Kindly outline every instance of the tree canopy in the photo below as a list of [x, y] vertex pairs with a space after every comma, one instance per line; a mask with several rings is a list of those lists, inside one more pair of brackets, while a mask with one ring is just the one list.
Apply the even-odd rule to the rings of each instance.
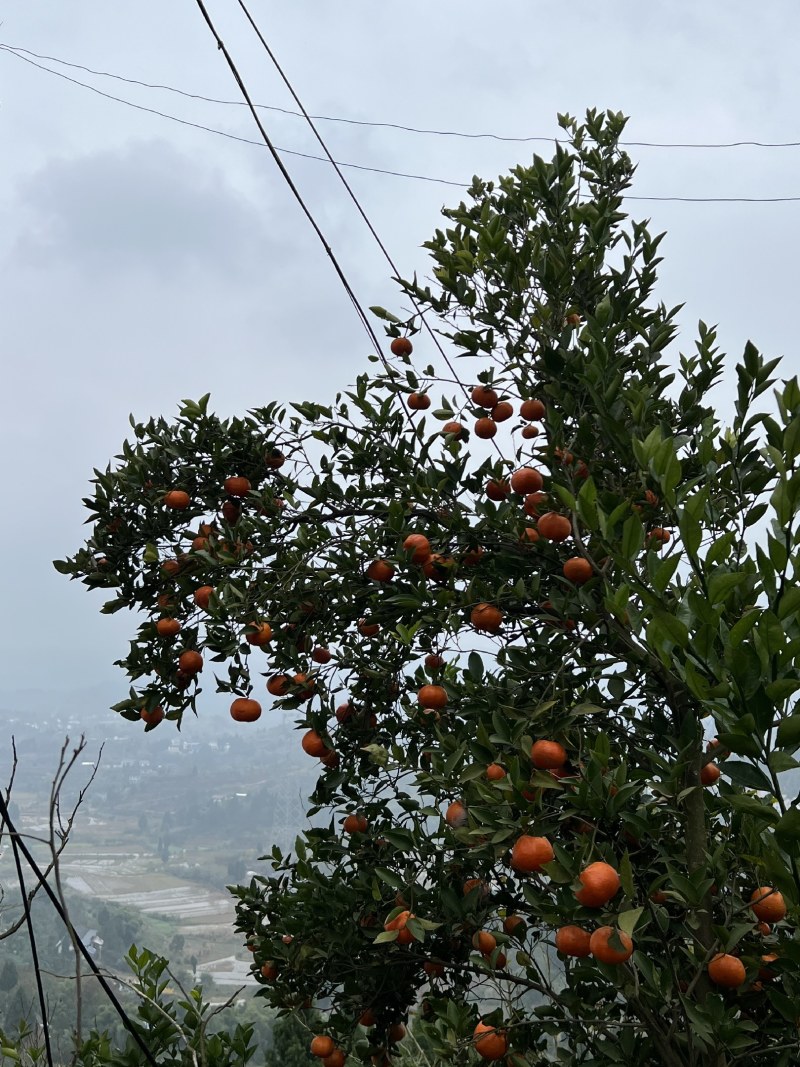
[[654, 297], [661, 239], [623, 210], [635, 167], [619, 145], [625, 119], [591, 111], [583, 123], [561, 116], [565, 137], [550, 161], [538, 158], [495, 182], [477, 179], [426, 246], [434, 264], [430, 282], [398, 279], [406, 311], [371, 310], [384, 322], [391, 348], [331, 403], [266, 404], [230, 420], [213, 415], [207, 398], [184, 402], [177, 420], [131, 421], [134, 437], [95, 479], [88, 543], [57, 569], [111, 596], [102, 611], [131, 608], [144, 615], [122, 665], [133, 686], [115, 710], [151, 730], [204, 713], [201, 682], [212, 674], [237, 720], [294, 712], [304, 750], [321, 763], [306, 830], [289, 856], [274, 850], [264, 874], [236, 889], [237, 919], [269, 1001], [284, 1012], [330, 1004], [324, 1033], [358, 1060], [389, 1063], [413, 1009], [434, 1062], [707, 1065], [798, 1062], [800, 947], [794, 924], [800, 888], [800, 810], [782, 785], [800, 747], [799, 664], [800, 389], [796, 378], [774, 386], [776, 366], [748, 343], [736, 368], [736, 397], [726, 426], [709, 398], [726, 365], [713, 329], [702, 323], [690, 354], [675, 353], [676, 315]]

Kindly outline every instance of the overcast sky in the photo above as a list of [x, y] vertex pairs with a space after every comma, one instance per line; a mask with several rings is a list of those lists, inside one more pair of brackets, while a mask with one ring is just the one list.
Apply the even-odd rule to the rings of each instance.
[[[55, 574], [50, 561], [75, 551], [84, 535], [82, 502], [92, 472], [116, 452], [128, 429], [127, 416], [172, 415], [180, 398], [211, 392], [215, 409], [231, 415], [273, 399], [328, 398], [367, 366], [368, 342], [334, 273], [266, 151], [115, 103], [0, 51], [0, 323], [2, 334], [2, 593], [0, 693], [32, 686], [64, 690], [102, 682], [112, 703], [126, 693], [125, 676], [111, 664], [125, 650], [132, 619], [98, 615], [102, 598]], [[407, 0], [399, 5], [368, 0], [288, 0], [270, 5], [254, 0], [251, 8], [309, 112], [443, 130], [549, 137], [557, 136], [556, 113], [608, 107], [630, 114], [629, 140], [695, 142], [800, 140], [797, 3], [791, 1], [714, 3], [577, 2]], [[785, 375], [798, 371], [795, 336], [800, 203], [629, 203], [629, 211], [667, 232], [660, 296], [669, 305], [684, 301], [682, 347], [690, 348], [696, 319], [720, 324], [720, 337], [733, 355], [749, 336], [769, 355], [785, 354]], [[235, 86], [193, 0], [72, 0], [0, 1], [0, 43], [132, 78], [174, 86], [192, 93], [237, 100]], [[644, 196], [800, 197], [799, 148], [666, 149], [630, 148], [639, 165], [634, 193]], [[414, 134], [392, 129], [325, 122], [319, 125], [337, 159], [467, 183], [475, 172], [489, 178], [551, 146]], [[398, 307], [388, 269], [327, 165], [286, 155], [292, 173], [363, 303]], [[439, 224], [439, 209], [460, 199], [457, 187], [352, 170], [347, 176], [404, 274], [428, 270], [420, 245]], [[44, 61], [46, 66], [136, 103], [250, 139], [257, 135], [245, 110], [146, 89]], [[293, 106], [233, 0], [207, 1], [256, 101], [279, 107]], [[300, 119], [263, 112], [271, 136], [283, 148], [317, 152]]]

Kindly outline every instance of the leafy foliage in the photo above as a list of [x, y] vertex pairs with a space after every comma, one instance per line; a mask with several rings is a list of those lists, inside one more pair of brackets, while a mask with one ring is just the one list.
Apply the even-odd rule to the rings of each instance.
[[[450, 354], [421, 368], [402, 344], [330, 404], [269, 405], [228, 421], [208, 413], [208, 398], [185, 403], [176, 422], [133, 423], [134, 439], [95, 481], [92, 537], [59, 571], [114, 594], [103, 610], [137, 609], [146, 615], [122, 664], [135, 686], [116, 709], [131, 720], [199, 714], [200, 675], [180, 654], [200, 651], [219, 691], [260, 699], [263, 674], [277, 710], [291, 710], [321, 771], [309, 814], [331, 816], [298, 839], [293, 856], [272, 852], [272, 872], [236, 889], [238, 921], [270, 1002], [284, 1011], [330, 1002], [326, 1029], [357, 1058], [383, 1063], [415, 1003], [433, 1063], [472, 1063], [490, 1046], [472, 1039], [476, 1021], [501, 1028], [513, 1063], [731, 1065], [753, 1056], [771, 1064], [796, 1063], [800, 949], [794, 926], [800, 885], [800, 809], [784, 796], [780, 775], [800, 767], [798, 546], [800, 391], [796, 378], [779, 385], [775, 413], [756, 408], [777, 367], [748, 343], [741, 359], [732, 424], [723, 429], [708, 399], [724, 368], [713, 329], [701, 323], [694, 353], [665, 362], [678, 312], [653, 301], [660, 240], [621, 210], [634, 167], [618, 145], [624, 119], [591, 111], [583, 124], [561, 117], [570, 143], [493, 183], [479, 180], [429, 243], [436, 286], [400, 282], [414, 309], [406, 321], [378, 307], [390, 338], [418, 337], [421, 308], [433, 314]], [[627, 934], [636, 948], [627, 963], [555, 953], [554, 932], [572, 925], [615, 928], [607, 947], [620, 954]], [[598, 861], [618, 871], [620, 889], [599, 903], [578, 896], [582, 871]], [[764, 929], [749, 905], [759, 885], [785, 897], [790, 917]], [[511, 848], [525, 835], [550, 841], [553, 857], [538, 867], [508, 861]], [[720, 952], [740, 957], [747, 978], [730, 990], [709, 976], [709, 963]], [[531, 745], [553, 739], [565, 748], [565, 762], [536, 766]], [[452, 367], [498, 395], [483, 408]], [[536, 398], [545, 404], [538, 435], [521, 404]], [[163, 617], [179, 620], [178, 634], [161, 637], [155, 624]], [[472, 937], [491, 930], [497, 947], [481, 952]], [[426, 537], [431, 549], [403, 547], [410, 534]], [[247, 478], [250, 491], [231, 493], [233, 476]], [[168, 506], [174, 490], [188, 494], [185, 507]], [[417, 402], [436, 388], [438, 408]]]

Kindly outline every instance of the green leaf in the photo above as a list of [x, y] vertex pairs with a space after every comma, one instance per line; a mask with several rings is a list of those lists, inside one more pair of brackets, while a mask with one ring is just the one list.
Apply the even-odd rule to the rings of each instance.
[[484, 666], [482, 658], [478, 653], [473, 651], [469, 654], [467, 667], [470, 676], [475, 683], [480, 683], [484, 676]]
[[779, 842], [785, 847], [789, 845], [794, 845], [800, 842], [800, 811], [796, 808], [790, 808], [779, 819], [774, 829], [775, 835]]
[[786, 699], [795, 693], [800, 687], [800, 679], [783, 678], [770, 683], [765, 686], [765, 691], [770, 700], [774, 701], [777, 705], [782, 705]]
[[142, 559], [146, 563], [154, 563], [159, 561], [159, 554], [157, 546], [151, 543], [147, 543], [144, 550]]
[[393, 888], [398, 889], [403, 889], [404, 885], [403, 880], [393, 872], [385, 868], [379, 867], [375, 867], [375, 873], [380, 879]]
[[399, 934], [399, 930], [384, 930], [377, 934], [372, 944], [381, 944], [396, 941]]
[[734, 783], [743, 787], [766, 791], [772, 794], [772, 783], [762, 770], [752, 764], [740, 761], [727, 760], [721, 767], [722, 772]]
[[777, 732], [777, 744], [784, 748], [793, 749], [800, 745], [800, 713], [781, 719]]
[[632, 515], [624, 522], [622, 537], [620, 547], [620, 551], [624, 558], [631, 560], [635, 558], [639, 553], [644, 542], [645, 531], [642, 523], [637, 515]]
[[387, 310], [380, 306], [370, 306], [369, 309], [375, 316], [383, 320], [399, 324], [403, 321]]
[[617, 923], [620, 929], [629, 936], [631, 937], [639, 920], [644, 910], [643, 906], [625, 911], [619, 914], [617, 918]]
[[768, 760], [768, 764], [771, 770], [775, 773], [780, 773], [800, 767], [800, 763], [786, 752], [776, 749], [769, 754]]
[[777, 823], [780, 817], [778, 812], [773, 808], [750, 796], [738, 794], [731, 794], [724, 797], [725, 802], [731, 807], [744, 813], [771, 823]]
[[731, 628], [729, 635], [729, 640], [732, 648], [738, 647], [744, 639], [750, 632], [759, 620], [762, 610], [756, 607], [747, 611]]
[[739, 585], [746, 579], [747, 575], [742, 572], [730, 572], [713, 575], [708, 581], [708, 590], [710, 602], [713, 604], [723, 603], [727, 598], [733, 589]]

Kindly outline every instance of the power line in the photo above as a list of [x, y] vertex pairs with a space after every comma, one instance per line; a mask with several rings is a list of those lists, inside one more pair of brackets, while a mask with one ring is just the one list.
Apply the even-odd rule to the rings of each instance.
[[[163, 111], [145, 106], [107, 92], [80, 80], [49, 68], [21, 54], [19, 50], [0, 44], [1, 50], [36, 68], [111, 101], [185, 126], [238, 142], [251, 145], [263, 150], [266, 146], [261, 142], [199, 123], [193, 122]], [[623, 194], [623, 200], [649, 202], [705, 203], [785, 203], [800, 202], [800, 196], [754, 197], [701, 197], [679, 196], [647, 196]], [[444, 185], [467, 190], [471, 184], [429, 175], [406, 172], [340, 160], [334, 162], [338, 167]], [[279, 154], [328, 163], [332, 162], [324, 156], [273, 146]], [[730, 145], [658, 145], [658, 147], [734, 147]], [[761, 143], [765, 147], [793, 147], [795, 142], [787, 142], [783, 145]], [[624, 142], [628, 145], [645, 144], [655, 147], [655, 143], [639, 142]], [[757, 142], [736, 142], [742, 144]], [[557, 139], [547, 138], [552, 142]]]
[[[419, 127], [385, 121], [355, 119], [347, 116], [307, 114], [273, 105], [253, 104], [257, 108], [295, 117], [366, 127], [392, 129], [416, 134], [467, 139], [486, 139], [507, 143], [558, 142], [557, 138], [540, 135], [521, 136], [503, 135], [492, 132], [475, 132]], [[105, 71], [97, 70], [81, 64], [38, 53], [21, 47], [4, 44], [0, 48], [16, 53], [24, 53], [39, 59], [86, 72], [95, 76], [104, 77], [146, 88], [167, 91], [186, 98], [219, 105], [239, 107], [246, 106], [243, 101], [218, 98], [191, 92], [161, 83], [153, 83]], [[727, 142], [660, 142], [635, 140], [618, 142], [621, 146], [675, 149], [726, 149], [742, 147], [777, 148], [800, 147], [800, 141], [769, 142], [752, 139]]]

